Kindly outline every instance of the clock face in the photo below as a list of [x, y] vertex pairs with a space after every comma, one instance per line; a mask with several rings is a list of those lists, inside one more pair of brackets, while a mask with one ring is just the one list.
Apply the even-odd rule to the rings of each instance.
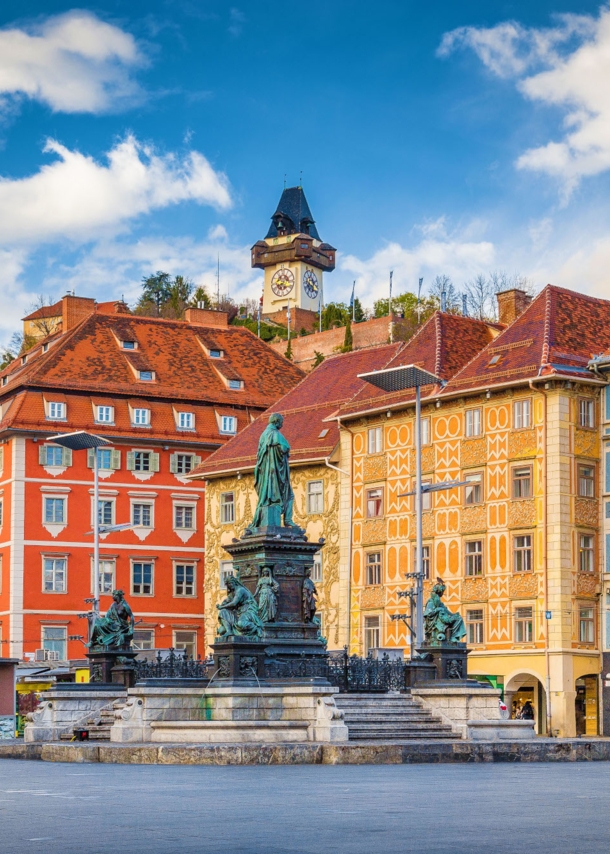
[[294, 275], [288, 268], [280, 268], [273, 276], [271, 280], [271, 288], [274, 294], [281, 297], [285, 296], [294, 288]]
[[307, 294], [311, 299], [315, 299], [317, 297], [319, 290], [319, 286], [317, 278], [313, 271], [307, 270], [303, 277], [303, 282], [304, 288]]

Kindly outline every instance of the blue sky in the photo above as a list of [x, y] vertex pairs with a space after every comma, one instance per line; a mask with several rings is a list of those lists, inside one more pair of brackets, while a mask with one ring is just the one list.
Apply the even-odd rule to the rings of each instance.
[[7, 338], [38, 293], [58, 297], [68, 288], [102, 299], [123, 295], [133, 301], [143, 274], [160, 267], [212, 286], [220, 253], [222, 289], [239, 299], [260, 295], [260, 272], [250, 270], [248, 247], [264, 235], [286, 178], [290, 186], [302, 181], [322, 238], [339, 248], [338, 267], [326, 284], [329, 298], [348, 299], [353, 278], [365, 305], [385, 294], [390, 268], [398, 291], [447, 272], [457, 286], [478, 273], [499, 270], [527, 275], [537, 287], [549, 282], [610, 298], [610, 206], [610, 10], [596, 2], [437, 2], [334, 0], [284, 5], [264, 1], [105, 2], [83, 8], [63, 2], [28, 3], [28, 18], [21, 3], [4, 0], [0, 21], [0, 281], [3, 297], [0, 338]]

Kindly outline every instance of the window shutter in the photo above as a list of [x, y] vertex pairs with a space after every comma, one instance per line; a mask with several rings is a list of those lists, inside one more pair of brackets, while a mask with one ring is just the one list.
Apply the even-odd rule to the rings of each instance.
[[126, 455], [126, 467], [128, 471], [133, 471], [135, 468], [135, 455], [133, 451], [129, 451]]
[[196, 468], [202, 461], [201, 457], [197, 455], [192, 455], [192, 469]]
[[63, 447], [62, 450], [62, 462], [64, 466], [72, 466], [72, 449], [67, 448]]
[[174, 453], [170, 455], [170, 473], [177, 473], [177, 459], [178, 455]]
[[46, 445], [40, 445], [39, 448], [39, 464], [44, 466], [45, 464], [46, 466]]
[[120, 450], [115, 449], [111, 449], [111, 469], [115, 470], [119, 470], [121, 466], [121, 454]]
[[88, 448], [87, 451], [87, 467], [92, 468], [94, 468], [95, 460], [94, 454], [96, 449], [92, 448]]
[[152, 452], [150, 460], [150, 470], [154, 472], [159, 472], [160, 468], [160, 457], [158, 453]]

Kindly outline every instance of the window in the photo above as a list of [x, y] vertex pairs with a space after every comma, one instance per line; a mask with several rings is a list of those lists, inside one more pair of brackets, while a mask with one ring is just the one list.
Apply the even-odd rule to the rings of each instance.
[[175, 564], [175, 583], [174, 596], [195, 596], [195, 566], [192, 564]]
[[482, 554], [483, 550], [483, 546], [482, 541], [470, 541], [465, 543], [465, 572], [466, 576], [482, 576], [483, 572]]
[[309, 481], [307, 485], [307, 512], [310, 514], [322, 513], [324, 508], [323, 505], [323, 483], [320, 479], [313, 481]]
[[220, 588], [226, 591], [226, 582], [228, 577], [234, 575], [234, 569], [232, 561], [220, 561]]
[[47, 466], [64, 466], [64, 448], [53, 445], [44, 445], [41, 450], [42, 452], [42, 465]]
[[149, 650], [154, 649], [154, 634], [153, 630], [149, 630], [135, 629], [132, 642], [132, 648], [135, 650]]
[[482, 474], [474, 474], [468, 475], [463, 478], [470, 483], [464, 487], [464, 503], [467, 505], [474, 505], [482, 503]]
[[[120, 469], [121, 452], [117, 449], [104, 447], [105, 448], [97, 448], [97, 456], [98, 468], [103, 471], [110, 471]], [[94, 468], [96, 448], [89, 448], [87, 455], [87, 464], [89, 468]]]
[[519, 535], [514, 537], [513, 546], [513, 568], [515, 572], [527, 572], [532, 571], [532, 535]]
[[[422, 571], [424, 579], [429, 579], [431, 576], [430, 572], [431, 568], [431, 547], [428, 545], [422, 545]], [[413, 566], [415, 572], [417, 568], [417, 549], [414, 547], [413, 554]]]
[[45, 557], [43, 560], [43, 592], [57, 592], [62, 593], [66, 592], [66, 557], [59, 558]]
[[111, 595], [115, 588], [115, 560], [109, 560], [101, 559], [99, 563], [99, 595]]
[[63, 661], [67, 661], [67, 628], [54, 626], [42, 626], [42, 648], [58, 654], [59, 660]]
[[50, 401], [48, 405], [48, 418], [52, 420], [65, 420], [66, 416], [66, 404], [59, 402], [54, 402]]
[[112, 462], [112, 453], [110, 449], [98, 449], [97, 453], [98, 455], [98, 465], [99, 469], [106, 470], [110, 470]]
[[148, 426], [150, 423], [150, 410], [146, 408], [135, 408], [133, 411], [133, 421], [134, 425], [139, 426]]
[[178, 412], [178, 425], [179, 429], [186, 429], [190, 430], [194, 429], [194, 414], [191, 412]]
[[220, 432], [228, 434], [235, 434], [237, 431], [237, 418], [234, 416], [221, 416], [221, 425]]
[[114, 500], [100, 499], [98, 503], [98, 522], [100, 525], [109, 526], [113, 525], [114, 507]]
[[241, 390], [243, 387], [243, 381], [241, 380], [232, 379], [228, 380], [228, 388], [231, 390]]
[[484, 614], [483, 609], [475, 609], [466, 611], [466, 623], [468, 642], [470, 644], [482, 644], [484, 641]]
[[154, 375], [152, 371], [144, 370], [140, 370], [138, 373], [139, 381], [153, 381]]
[[364, 630], [365, 654], [367, 656], [370, 650], [380, 647], [380, 616], [370, 616], [364, 618]]
[[430, 444], [430, 417], [426, 417], [421, 419], [421, 442], [422, 446]]
[[218, 349], [210, 349], [209, 352], [210, 358], [213, 358], [218, 359], [222, 358], [223, 352], [222, 350]]
[[383, 427], [373, 427], [368, 430], [368, 441], [367, 446], [368, 450], [368, 454], [375, 454], [383, 452]]
[[[422, 491], [422, 511], [428, 511], [432, 509], [432, 493], [428, 491]], [[431, 484], [431, 480], [422, 481], [422, 486]]]
[[149, 562], [134, 562], [132, 565], [132, 594], [139, 595], [152, 595], [153, 587], [153, 563]]
[[466, 437], [473, 437], [481, 435], [482, 429], [481, 409], [479, 408], [466, 410]]
[[175, 473], [180, 474], [187, 474], [192, 470], [193, 466], [193, 454], [175, 454]]
[[133, 454], [133, 470], [146, 472], [151, 470], [151, 453], [143, 451], [135, 451]]
[[531, 643], [533, 640], [533, 611], [532, 607], [517, 607], [515, 610], [515, 643]]
[[65, 523], [65, 503], [66, 499], [62, 498], [53, 498], [45, 497], [44, 502], [44, 523], [55, 524]]
[[175, 650], [181, 650], [185, 651], [188, 657], [192, 659], [196, 659], [196, 632], [192, 631], [175, 631], [173, 634], [173, 646]]
[[125, 340], [121, 342], [121, 344], [122, 348], [128, 350], [135, 350], [136, 348], [136, 342], [132, 340]]
[[44, 353], [48, 352], [49, 346], [48, 342], [42, 345], [42, 352]]
[[513, 499], [519, 499], [530, 498], [532, 495], [532, 470], [531, 466], [526, 466], [522, 467], [516, 467], [512, 469], [512, 491]]
[[366, 503], [367, 507], [366, 514], [368, 518], [382, 517], [383, 513], [383, 488], [375, 488], [367, 490], [366, 497]]
[[318, 583], [322, 582], [323, 578], [322, 559], [322, 555], [320, 551], [313, 557], [313, 565], [311, 574], [311, 578], [314, 583]]
[[591, 535], [579, 534], [579, 570], [582, 572], [594, 572], [594, 537]]
[[595, 632], [594, 609], [591, 607], [587, 607], [579, 606], [579, 639], [580, 643], [586, 643], [591, 644], [595, 642]]
[[193, 505], [175, 505], [174, 510], [175, 525], [173, 526], [177, 529], [194, 529], [194, 509]]
[[514, 429], [523, 429], [531, 427], [531, 400], [529, 399], [515, 401], [513, 405], [513, 425]]
[[132, 525], [138, 527], [152, 527], [152, 505], [149, 503], [132, 503]]
[[220, 516], [222, 524], [233, 523], [235, 520], [235, 496], [234, 492], [228, 492], [226, 493], [222, 493], [220, 497]]
[[595, 428], [595, 402], [591, 399], [583, 399], [585, 398], [579, 400], [578, 404], [579, 408], [579, 426], [586, 428]]
[[595, 495], [595, 466], [579, 465], [578, 468], [578, 496], [593, 498]]
[[99, 423], [112, 423], [114, 420], [114, 407], [102, 405], [98, 405], [96, 408], [96, 421]]
[[381, 552], [372, 552], [366, 554], [366, 581], [367, 585], [381, 585]]

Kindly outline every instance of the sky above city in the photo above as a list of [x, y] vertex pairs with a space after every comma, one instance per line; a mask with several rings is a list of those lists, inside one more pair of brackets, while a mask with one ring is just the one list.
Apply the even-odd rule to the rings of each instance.
[[376, 0], [311, 0], [306, 4], [204, 0], [109, 0], [83, 8], [58, 0], [27, 3], [3, 0], [0, 19], [0, 341], [8, 339], [39, 294], [56, 299], [68, 290], [103, 301], [121, 296], [133, 304], [143, 276], [158, 269], [187, 276], [215, 293], [218, 257], [221, 291], [238, 301], [261, 296], [262, 274], [250, 268], [250, 246], [265, 235], [283, 187], [302, 183], [322, 238], [337, 248], [337, 268], [325, 281], [326, 300], [349, 301], [353, 281], [364, 306], [387, 294], [389, 271], [394, 270], [394, 292], [416, 289], [420, 276], [427, 287], [438, 274], [450, 275], [457, 289], [477, 274], [499, 271], [527, 276], [538, 289], [548, 282], [610, 299], [610, 6], [575, 0], [525, 2]]

